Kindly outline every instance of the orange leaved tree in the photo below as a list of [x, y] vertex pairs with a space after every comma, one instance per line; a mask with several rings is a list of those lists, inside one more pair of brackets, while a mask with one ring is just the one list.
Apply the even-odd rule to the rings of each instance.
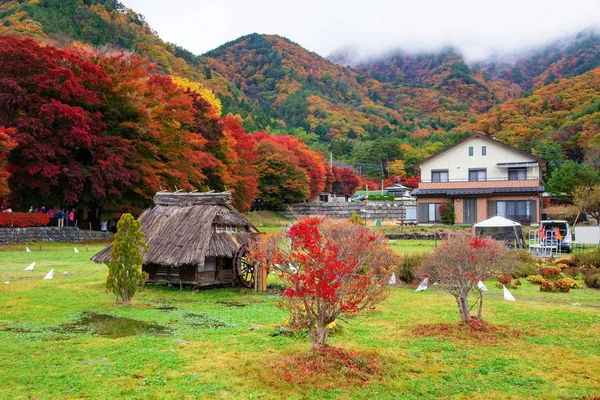
[[296, 325], [308, 329], [312, 348], [318, 348], [326, 344], [328, 334], [327, 327], [341, 314], [351, 315], [367, 309], [372, 309], [386, 298], [390, 267], [396, 266], [397, 256], [388, 246], [384, 236], [359, 225], [343, 220], [336, 220], [320, 217], [304, 218], [287, 231], [265, 237], [252, 245], [251, 253], [254, 260], [264, 266], [274, 268], [289, 287], [284, 291], [280, 307], [287, 309], [292, 315], [291, 321]]

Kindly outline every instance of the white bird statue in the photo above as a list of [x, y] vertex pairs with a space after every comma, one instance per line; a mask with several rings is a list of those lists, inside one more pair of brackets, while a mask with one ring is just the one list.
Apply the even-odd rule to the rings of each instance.
[[26, 271], [30, 271], [34, 270], [34, 268], [36, 263], [34, 260], [34, 262], [27, 266], [24, 270]]
[[49, 280], [53, 279], [53, 273], [54, 269], [51, 269], [46, 275], [43, 279], [45, 280]]

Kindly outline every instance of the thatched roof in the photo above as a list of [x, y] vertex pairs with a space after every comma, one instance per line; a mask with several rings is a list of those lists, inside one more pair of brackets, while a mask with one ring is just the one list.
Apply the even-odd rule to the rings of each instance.
[[[249, 241], [258, 230], [231, 205], [231, 192], [221, 193], [157, 193], [154, 199], [156, 206], [145, 211], [139, 218], [148, 248], [144, 258], [144, 264], [152, 264], [176, 267], [184, 265], [203, 265], [206, 256], [215, 256], [232, 257], [238, 249]], [[92, 261], [106, 263], [110, 260], [112, 244], [93, 256]], [[216, 232], [213, 225], [236, 227], [237, 232]]]

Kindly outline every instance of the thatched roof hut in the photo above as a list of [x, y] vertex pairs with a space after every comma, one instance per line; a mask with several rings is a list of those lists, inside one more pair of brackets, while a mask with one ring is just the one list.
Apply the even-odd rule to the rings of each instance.
[[[141, 222], [148, 250], [144, 257], [143, 270], [150, 275], [149, 282], [167, 282], [173, 284], [192, 284], [199, 286], [231, 285], [236, 281], [250, 287], [252, 283], [251, 267], [245, 263], [243, 258], [246, 246], [259, 231], [231, 205], [231, 193], [162, 193], [156, 193], [154, 200], [155, 206], [145, 211], [139, 218]], [[91, 258], [95, 262], [106, 263], [110, 260], [112, 244]]]

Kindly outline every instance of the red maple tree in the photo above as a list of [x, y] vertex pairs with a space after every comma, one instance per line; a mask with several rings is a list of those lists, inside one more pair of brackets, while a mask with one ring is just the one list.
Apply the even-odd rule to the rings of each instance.
[[334, 179], [332, 185], [332, 192], [336, 194], [344, 195], [348, 196], [352, 196], [357, 188], [360, 186], [360, 180], [351, 169], [347, 168], [339, 168], [334, 166], [332, 169]]
[[8, 183], [8, 179], [10, 175], [6, 168], [7, 164], [7, 159], [8, 153], [17, 145], [12, 138], [16, 130], [12, 129], [7, 129], [1, 126], [0, 127], [0, 197], [3, 197], [9, 194], [10, 191]]
[[371, 309], [386, 298], [388, 293], [387, 289], [390, 268], [395, 265], [398, 257], [388, 246], [383, 236], [364, 227], [347, 221], [318, 217], [308, 217], [293, 225], [288, 231], [268, 236], [253, 244], [251, 250], [252, 258], [261, 265], [271, 267], [278, 271], [281, 277], [289, 286], [284, 292], [280, 306], [288, 310], [292, 315], [291, 320], [297, 325], [308, 329], [312, 348], [316, 348], [325, 345], [328, 335], [327, 326], [341, 314], [355, 314], [367, 309]]

